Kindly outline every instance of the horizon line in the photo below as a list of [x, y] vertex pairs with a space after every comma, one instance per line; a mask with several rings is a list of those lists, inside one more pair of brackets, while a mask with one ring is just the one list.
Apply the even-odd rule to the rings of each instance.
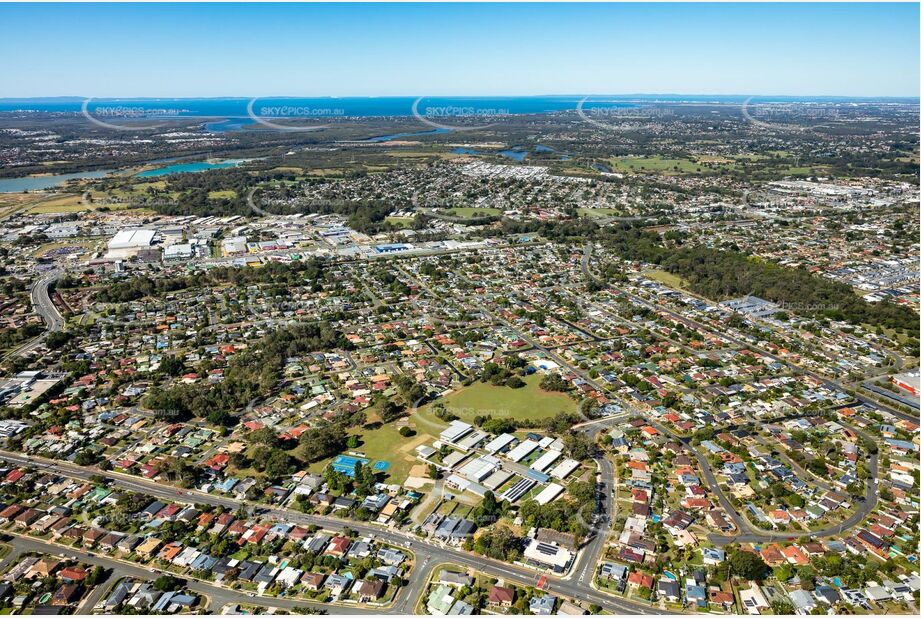
[[432, 98], [501, 98], [582, 97], [672, 97], [676, 96], [693, 97], [783, 97], [810, 98], [847, 99], [915, 99], [921, 101], [921, 94], [902, 95], [883, 94], [875, 95], [811, 94], [759, 93], [729, 93], [635, 92], [626, 93], [554, 93], [532, 94], [411, 94], [376, 95], [370, 94], [330, 95], [300, 95], [278, 94], [253, 96], [249, 95], [187, 95], [99, 96], [89, 97], [77, 95], [0, 96], [0, 101], [68, 100], [77, 101], [108, 100], [227, 100], [231, 99], [248, 100], [271, 99], [388, 99], [411, 98], [421, 99]]

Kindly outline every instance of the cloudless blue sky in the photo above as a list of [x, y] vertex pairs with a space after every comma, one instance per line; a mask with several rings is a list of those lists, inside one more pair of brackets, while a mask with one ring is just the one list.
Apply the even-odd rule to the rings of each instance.
[[337, 4], [210, 4], [65, 4], [0, 5], [2, 74], [0, 97], [60, 96], [112, 97], [319, 96], [598, 94], [655, 93], [892, 96], [919, 95], [919, 4], [418, 4], [381, 5]]

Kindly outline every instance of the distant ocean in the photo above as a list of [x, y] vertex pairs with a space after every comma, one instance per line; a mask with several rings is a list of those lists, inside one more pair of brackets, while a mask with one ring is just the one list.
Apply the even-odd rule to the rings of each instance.
[[[259, 116], [277, 116], [266, 109], [283, 108], [316, 111], [316, 116], [344, 117], [413, 116], [413, 104], [423, 115], [428, 108], [451, 107], [472, 110], [474, 115], [478, 113], [533, 114], [559, 112], [575, 110], [584, 95], [550, 95], [546, 96], [490, 97], [425, 97], [416, 104], [418, 97], [323, 97], [301, 98], [296, 97], [236, 98], [168, 98], [92, 99], [87, 105], [88, 112], [99, 117], [99, 111], [122, 114], [134, 110], [141, 117], [175, 117], [246, 118], [248, 106], [252, 100], [254, 113]], [[740, 104], [751, 97], [745, 95], [591, 95], [583, 105], [584, 109], [599, 106], [626, 107], [659, 103], [679, 103]], [[21, 99], [0, 98], [0, 112], [25, 111], [73, 113], [81, 111], [84, 99], [75, 97]], [[864, 98], [759, 96], [752, 99], [751, 103], [846, 103], [850, 102], [919, 104], [918, 98]], [[302, 116], [312, 114], [297, 113]]]

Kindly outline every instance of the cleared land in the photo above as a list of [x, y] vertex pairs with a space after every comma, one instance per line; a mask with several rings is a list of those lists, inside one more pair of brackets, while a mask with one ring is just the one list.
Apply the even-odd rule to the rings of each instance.
[[439, 211], [439, 213], [448, 216], [452, 216], [464, 218], [476, 218], [490, 216], [496, 216], [501, 214], [501, 210], [494, 208], [457, 207]]
[[[404, 437], [399, 434], [399, 421], [376, 427], [374, 423], [369, 427], [356, 428], [348, 433], [359, 437], [360, 444], [354, 448], [346, 448], [347, 453], [360, 453], [373, 464], [378, 461], [387, 461], [390, 465], [387, 471], [387, 483], [402, 483], [409, 475], [410, 469], [421, 461], [415, 457], [414, 450], [418, 445], [432, 441], [435, 437], [417, 429], [415, 435]], [[321, 473], [334, 458], [329, 458], [311, 464], [308, 469], [312, 472]]]
[[662, 270], [654, 269], [645, 271], [642, 274], [646, 277], [652, 280], [657, 281], [667, 286], [678, 289], [688, 289], [687, 282], [681, 277]]
[[[439, 400], [455, 415], [466, 422], [472, 422], [475, 417], [481, 415], [491, 415], [495, 418], [510, 418], [528, 420], [538, 420], [552, 417], [561, 412], [577, 412], [577, 403], [566, 394], [544, 391], [539, 388], [540, 374], [534, 374], [524, 378], [526, 386], [518, 389], [477, 382]], [[443, 427], [447, 425], [431, 412], [431, 404], [419, 409], [415, 416], [418, 425], [431, 432], [433, 427]]]
[[707, 169], [703, 164], [687, 159], [665, 158], [657, 155], [648, 157], [617, 157], [609, 160], [613, 171], [623, 173], [658, 173], [667, 175], [703, 172]]

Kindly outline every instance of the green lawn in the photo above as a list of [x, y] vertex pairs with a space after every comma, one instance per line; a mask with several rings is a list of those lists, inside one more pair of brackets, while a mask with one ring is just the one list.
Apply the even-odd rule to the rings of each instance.
[[642, 274], [649, 279], [659, 282], [669, 287], [676, 289], [688, 289], [687, 282], [681, 277], [665, 271], [656, 269], [644, 271]]
[[496, 208], [485, 208], [463, 207], [458, 207], [443, 211], [441, 213], [449, 216], [453, 216], [465, 218], [477, 218], [489, 216], [496, 216], [501, 214], [500, 210]]
[[629, 173], [647, 173], [678, 174], [704, 172], [708, 169], [705, 165], [686, 159], [665, 158], [657, 155], [648, 157], [617, 157], [609, 160], [614, 172]]
[[[421, 463], [415, 456], [414, 450], [416, 446], [425, 443], [431, 443], [434, 437], [417, 428], [416, 436], [404, 437], [399, 434], [396, 423], [388, 423], [375, 429], [359, 428], [352, 430], [350, 434], [359, 436], [362, 442], [358, 447], [345, 449], [349, 452], [362, 453], [372, 464], [380, 459], [389, 462], [390, 466], [387, 472], [386, 482], [399, 484], [405, 481], [413, 465]], [[329, 458], [309, 465], [309, 471], [318, 473], [322, 472], [333, 458]]]
[[415, 218], [409, 217], [404, 217], [388, 216], [385, 220], [386, 222], [398, 227], [407, 228], [411, 227]]
[[[569, 412], [577, 412], [577, 403], [567, 395], [560, 393], [547, 392], [540, 389], [538, 385], [541, 379], [539, 373], [523, 378], [527, 386], [517, 389], [478, 382], [449, 395], [441, 400], [454, 414], [464, 421], [471, 422], [477, 415], [491, 415], [495, 418], [506, 417], [521, 419], [540, 419], [549, 418], [562, 411]], [[416, 424], [428, 428], [433, 425], [442, 427], [447, 425], [430, 411], [430, 406], [425, 406], [417, 412], [418, 420]]]

